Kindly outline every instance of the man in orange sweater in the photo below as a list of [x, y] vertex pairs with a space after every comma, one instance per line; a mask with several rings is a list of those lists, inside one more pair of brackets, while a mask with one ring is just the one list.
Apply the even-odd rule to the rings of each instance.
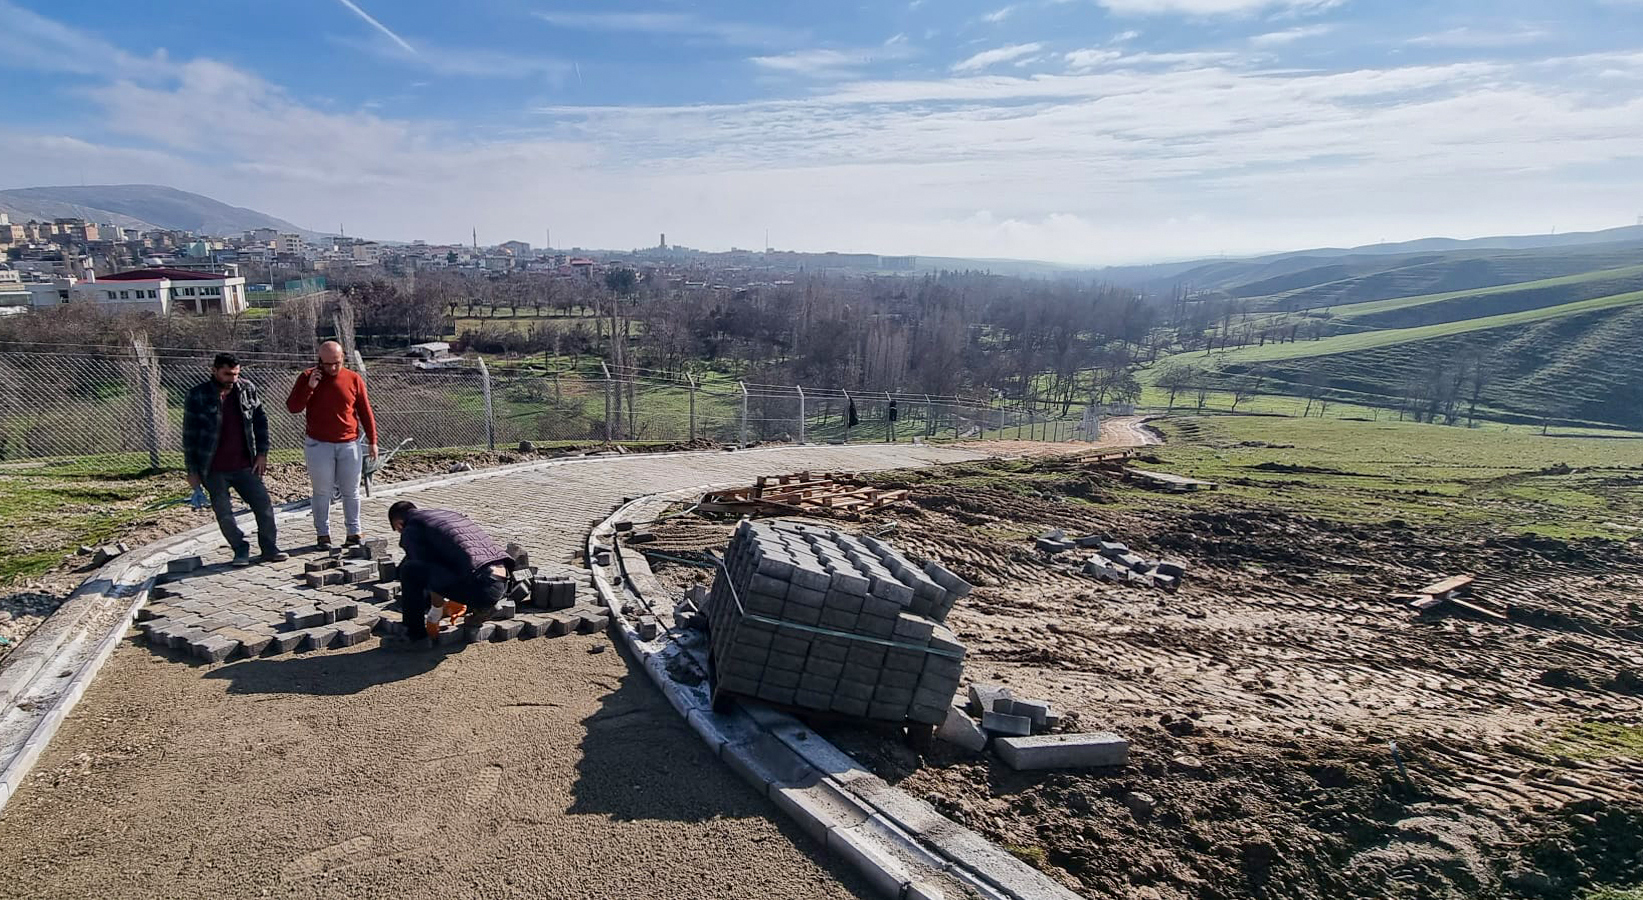
[[343, 366], [344, 350], [338, 342], [328, 341], [319, 346], [317, 366], [302, 372], [288, 397], [287, 408], [292, 414], [306, 413], [305, 458], [312, 486], [311, 509], [319, 546], [330, 546], [329, 512], [334, 494], [341, 493], [348, 545], [359, 544], [362, 536], [359, 492], [364, 459], [359, 437], [365, 435], [371, 460], [379, 457], [376, 427], [363, 377]]

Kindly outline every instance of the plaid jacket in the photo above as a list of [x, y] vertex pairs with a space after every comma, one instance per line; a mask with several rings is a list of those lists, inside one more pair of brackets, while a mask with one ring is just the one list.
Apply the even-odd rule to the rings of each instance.
[[[187, 471], [203, 478], [208, 474], [219, 442], [222, 412], [219, 387], [214, 380], [209, 379], [189, 391], [185, 399], [183, 422], [183, 449]], [[269, 430], [259, 391], [251, 381], [241, 378], [234, 389], [238, 391], [247, 448], [253, 448], [253, 455], [265, 455], [270, 449]]]

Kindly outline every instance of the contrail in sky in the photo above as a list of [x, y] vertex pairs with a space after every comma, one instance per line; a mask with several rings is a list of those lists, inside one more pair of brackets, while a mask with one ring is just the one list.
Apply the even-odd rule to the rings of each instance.
[[339, 0], [340, 3], [388, 37], [408, 52], [416, 55], [417, 51], [409, 43], [350, 0]]
[[579, 86], [583, 85], [583, 80], [580, 71], [579, 62], [573, 61], [573, 66], [575, 70], [575, 73], [578, 79]]

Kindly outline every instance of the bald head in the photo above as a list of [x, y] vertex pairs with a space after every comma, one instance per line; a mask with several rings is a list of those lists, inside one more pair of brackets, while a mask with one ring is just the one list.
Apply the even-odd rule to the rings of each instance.
[[337, 341], [326, 341], [319, 346], [318, 353], [318, 364], [316, 368], [316, 372], [326, 377], [334, 376], [343, 368], [344, 354], [342, 346]]

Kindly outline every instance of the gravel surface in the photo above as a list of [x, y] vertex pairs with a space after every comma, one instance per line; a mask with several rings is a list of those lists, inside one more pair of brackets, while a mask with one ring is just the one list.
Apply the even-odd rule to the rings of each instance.
[[609, 643], [603, 634], [470, 646], [451, 654], [400, 655], [369, 645], [355, 651], [238, 662], [194, 677], [177, 678], [179, 665], [134, 645], [122, 646], [0, 819], [0, 898], [303, 896], [347, 898], [553, 897], [557, 898], [806, 897], [871, 896], [845, 867], [826, 865], [818, 849], [714, 757], [653, 687], [616, 652], [589, 653]]

